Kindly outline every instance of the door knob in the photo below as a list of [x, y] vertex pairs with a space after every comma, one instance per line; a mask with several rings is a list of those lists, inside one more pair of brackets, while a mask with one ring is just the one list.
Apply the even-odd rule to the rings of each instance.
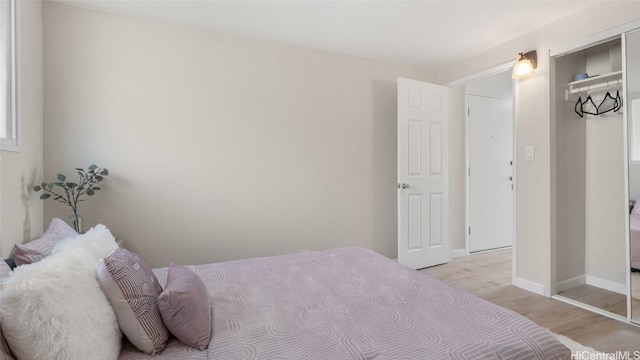
[[411, 187], [410, 184], [404, 183], [398, 183], [397, 186], [398, 189], [409, 189]]

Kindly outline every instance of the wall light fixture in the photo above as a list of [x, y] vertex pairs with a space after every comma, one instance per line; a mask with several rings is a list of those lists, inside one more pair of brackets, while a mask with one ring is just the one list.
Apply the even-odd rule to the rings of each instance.
[[521, 79], [535, 74], [535, 70], [537, 66], [537, 54], [536, 50], [534, 50], [524, 53], [519, 53], [519, 57], [514, 66], [512, 76], [513, 79]]

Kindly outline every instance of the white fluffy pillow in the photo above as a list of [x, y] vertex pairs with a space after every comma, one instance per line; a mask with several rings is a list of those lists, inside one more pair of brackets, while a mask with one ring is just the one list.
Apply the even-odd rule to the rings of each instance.
[[106, 233], [99, 229], [91, 235], [89, 230], [84, 241], [59, 251], [36, 263], [15, 268], [13, 275], [4, 283], [4, 288], [0, 294], [0, 316], [2, 320], [1, 326], [8, 343], [18, 359], [113, 360], [117, 359], [121, 348], [121, 335], [114, 312], [100, 287], [96, 277], [95, 268], [98, 258], [98, 253], [116, 245], [112, 238], [105, 238]]
[[105, 225], [99, 224], [85, 233], [77, 236], [74, 238], [67, 238], [57, 243], [50, 252], [53, 254], [80, 246], [88, 251], [98, 260], [109, 255], [114, 250], [118, 247], [114, 237]]

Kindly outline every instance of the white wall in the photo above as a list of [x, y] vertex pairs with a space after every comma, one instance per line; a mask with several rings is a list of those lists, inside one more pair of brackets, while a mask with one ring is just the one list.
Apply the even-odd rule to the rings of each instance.
[[596, 117], [588, 116], [587, 120], [586, 143], [586, 216], [585, 263], [586, 275], [619, 285], [621, 289], [625, 288], [627, 275], [626, 260], [625, 218], [628, 214], [625, 207], [624, 171], [623, 118], [621, 114], [610, 113]]
[[17, 20], [18, 28], [17, 49], [18, 53], [17, 74], [18, 79], [17, 95], [18, 107], [17, 112], [21, 127], [21, 152], [0, 152], [0, 256], [8, 258], [15, 244], [28, 241], [39, 236], [43, 229], [43, 205], [37, 194], [33, 194], [29, 186], [42, 176], [43, 146], [43, 110], [42, 1], [18, 1]]
[[[433, 81], [436, 75], [432, 71], [248, 38], [205, 31], [47, 2], [44, 6], [45, 51], [45, 177], [54, 179], [56, 172], [72, 173], [73, 167], [85, 167], [93, 163], [108, 168], [112, 174], [104, 183], [103, 191], [79, 207], [88, 224], [106, 223], [127, 247], [142, 254], [153, 266], [166, 266], [169, 260], [180, 263], [198, 263], [342, 246], [363, 246], [390, 257], [397, 257], [396, 180], [396, 77]], [[48, 200], [45, 207], [45, 220], [69, 215], [64, 206]]]
[[561, 282], [559, 289], [564, 290], [571, 282], [584, 283], [585, 279], [586, 199], [586, 120], [574, 113], [574, 106], [578, 96], [572, 96], [569, 101], [565, 101], [565, 92], [569, 81], [573, 81], [575, 74], [584, 71], [586, 60], [583, 52], [565, 55], [555, 60], [555, 81], [551, 82], [555, 89], [555, 119], [552, 118], [555, 138], [552, 142], [555, 146], [555, 175], [554, 179], [555, 191], [555, 206], [556, 214], [552, 218], [555, 222], [551, 229], [556, 231], [556, 247], [557, 281]]
[[[440, 83], [448, 83], [494, 67], [516, 58], [518, 52], [536, 49], [538, 53], [538, 69], [535, 77], [519, 81], [516, 86], [516, 116], [517, 170], [516, 178], [517, 190], [517, 264], [516, 275], [518, 279], [517, 284], [535, 291], [551, 294], [551, 285], [555, 280], [555, 269], [552, 265], [552, 251], [555, 257], [555, 238], [552, 238], [551, 220], [552, 212], [552, 191], [551, 187], [552, 151], [551, 143], [552, 135], [549, 101], [549, 62], [548, 51], [555, 47], [562, 46], [616, 26], [638, 19], [640, 15], [640, 2], [606, 2], [592, 7], [487, 51], [471, 59], [467, 59], [438, 71], [438, 76]], [[524, 161], [524, 149], [528, 146], [535, 146], [537, 158], [533, 161]]]

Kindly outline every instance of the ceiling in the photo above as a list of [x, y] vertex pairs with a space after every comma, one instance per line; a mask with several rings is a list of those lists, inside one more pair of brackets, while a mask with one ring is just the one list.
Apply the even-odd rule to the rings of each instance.
[[182, 0], [54, 0], [58, 2], [133, 16], [146, 17], [193, 27], [252, 37], [385, 61], [420, 66], [436, 69], [459, 59], [468, 58], [566, 16], [593, 5], [599, 1], [530, 1], [518, 0], [486, 1], [482, 0], [466, 1], [449, 0], [445, 1], [370, 1], [362, 0], [340, 1], [282, 1], [262, 0], [256, 1]]

